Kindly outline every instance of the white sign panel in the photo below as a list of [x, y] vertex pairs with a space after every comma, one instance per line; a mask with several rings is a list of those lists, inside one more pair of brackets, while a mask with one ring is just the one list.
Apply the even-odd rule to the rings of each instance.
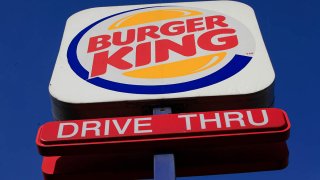
[[98, 103], [128, 101], [217, 96], [245, 95], [260, 92], [272, 85], [275, 75], [262, 38], [253, 10], [248, 6], [241, 3], [228, 1], [199, 2], [121, 6], [96, 8], [85, 10], [75, 14], [68, 19], [65, 30], [59, 54], [49, 87], [52, 97], [59, 101], [73, 104], [86, 103]]

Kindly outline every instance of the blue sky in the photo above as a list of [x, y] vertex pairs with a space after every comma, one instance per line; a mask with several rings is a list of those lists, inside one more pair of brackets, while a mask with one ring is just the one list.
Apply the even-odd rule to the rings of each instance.
[[[0, 152], [2, 156], [0, 163], [0, 179], [42, 179], [41, 170], [41, 157], [36, 150], [35, 138], [39, 125], [52, 120], [48, 86], [61, 41], [66, 19], [71, 15], [81, 10], [93, 7], [133, 4], [164, 2], [174, 2], [172, 1], [144, 1], [140, 0], [134, 1], [123, 0], [113, 1], [78, 1], [74, 0], [62, 1], [49, 0], [45, 1], [36, 0], [24, 1], [20, 0], [16, 1], [1, 2], [0, 13], [0, 60], [1, 64], [0, 79], [1, 84], [0, 97], [1, 126], [0, 135]], [[237, 179], [275, 179], [320, 179], [320, 168], [319, 164], [320, 140], [319, 130], [320, 125], [318, 105], [320, 88], [319, 80], [320, 74], [319, 68], [320, 64], [318, 55], [320, 26], [319, 21], [319, 3], [315, 0], [252, 1], [241, 1], [253, 7], [257, 16], [264, 40], [266, 45], [276, 73], [276, 107], [286, 110], [289, 115], [292, 125], [291, 136], [288, 142], [290, 153], [289, 165], [285, 170], [276, 171], [193, 177], [180, 179], [214, 179], [218, 180]]]

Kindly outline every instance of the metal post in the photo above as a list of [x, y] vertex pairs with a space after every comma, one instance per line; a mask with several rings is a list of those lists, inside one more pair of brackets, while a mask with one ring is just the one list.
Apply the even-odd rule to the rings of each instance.
[[[158, 155], [154, 155], [154, 180], [175, 180], [175, 170], [174, 155], [172, 154], [156, 154]], [[172, 113], [171, 108], [167, 107], [163, 108], [154, 108], [153, 110], [153, 114], [155, 115], [164, 114], [168, 114]]]

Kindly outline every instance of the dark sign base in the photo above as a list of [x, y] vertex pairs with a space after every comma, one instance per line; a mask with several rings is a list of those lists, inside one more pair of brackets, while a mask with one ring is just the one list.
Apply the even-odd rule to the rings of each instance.
[[[194, 149], [183, 152], [175, 153], [176, 176], [194, 176], [215, 174], [244, 172], [281, 169], [286, 167], [288, 163], [288, 149], [285, 142], [270, 142], [270, 143], [246, 145], [241, 146], [213, 147], [202, 149]], [[75, 179], [79, 180], [92, 179], [130, 179], [153, 178], [153, 154], [142, 154], [134, 156], [127, 155], [109, 156], [98, 154], [97, 155], [65, 156], [60, 156], [44, 157], [42, 168], [45, 180], [66, 180]]]
[[195, 112], [200, 111], [226, 110], [237, 109], [263, 108], [273, 106], [274, 97], [274, 82], [269, 87], [256, 93], [239, 95], [220, 96], [198, 97], [169, 99], [150, 100], [130, 101], [113, 102], [93, 103], [84, 103], [74, 104], [61, 101], [53, 97], [51, 97], [53, 115], [54, 119], [61, 120], [84, 119], [89, 119], [105, 117], [119, 117], [132, 116], [151, 115], [154, 107], [171, 107], [173, 113]]

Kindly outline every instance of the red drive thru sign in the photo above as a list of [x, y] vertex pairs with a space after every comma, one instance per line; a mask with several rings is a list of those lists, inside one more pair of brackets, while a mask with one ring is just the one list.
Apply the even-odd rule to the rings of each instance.
[[[50, 122], [43, 125], [39, 130], [37, 137], [37, 144], [42, 155], [60, 155], [91, 154], [88, 150], [92, 144], [102, 152], [115, 152], [119, 143], [119, 147], [124, 147], [120, 144], [129, 144], [131, 150], [137, 147], [137, 151], [141, 148], [153, 150], [154, 146], [144, 146], [144, 142], [151, 144], [164, 143], [172, 141], [177, 144], [173, 148], [183, 148], [185, 140], [198, 140], [203, 138], [212, 143], [223, 138], [238, 138], [250, 139], [255, 142], [273, 140], [283, 141], [288, 137], [290, 126], [286, 113], [279, 109], [268, 108], [264, 109], [256, 109], [223, 111], [201, 112], [192, 113], [176, 114], [146, 116], [107, 118], [54, 122]], [[163, 149], [167, 149], [164, 144]], [[183, 143], [179, 144], [180, 140]], [[134, 154], [136, 152], [129, 152]]]
[[271, 108], [201, 112], [177, 114], [92, 119], [84, 120], [73, 120], [47, 123], [40, 127], [36, 140], [40, 154], [45, 155], [42, 169], [46, 179], [73, 179], [104, 178], [104, 177], [125, 179], [148, 178], [152, 177], [150, 162], [154, 153], [173, 152], [176, 157], [177, 175], [182, 176], [237, 172], [263, 170], [284, 168], [287, 164], [288, 152], [285, 142], [289, 135], [290, 123], [285, 112], [279, 109]]

